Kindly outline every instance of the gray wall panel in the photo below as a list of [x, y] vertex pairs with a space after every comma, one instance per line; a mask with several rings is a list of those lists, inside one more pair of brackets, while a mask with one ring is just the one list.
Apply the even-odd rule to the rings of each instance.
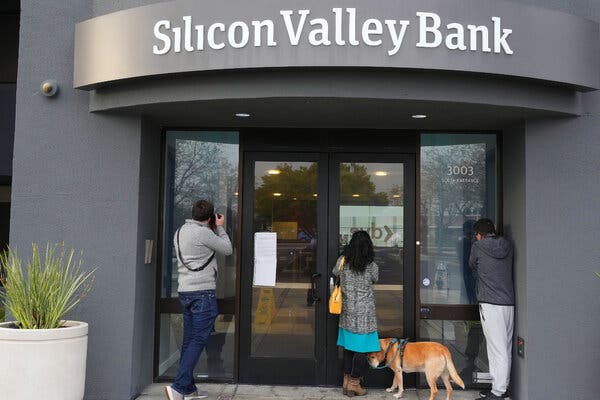
[[[526, 190], [525, 129], [525, 122], [507, 128], [503, 133], [503, 155], [502, 159], [503, 171], [503, 205], [504, 233], [506, 237], [512, 241], [515, 247], [513, 278], [514, 276], [516, 309], [515, 316], [515, 336], [527, 337], [527, 238], [525, 214], [526, 210], [525, 198]], [[528, 385], [526, 360], [517, 357], [515, 348], [513, 348], [513, 357], [512, 386], [514, 399], [527, 399], [527, 391]]]
[[[155, 285], [157, 271], [158, 221], [161, 154], [161, 127], [144, 119], [142, 123], [142, 135], [140, 160], [138, 232], [136, 277], [134, 281], [135, 287], [133, 346], [131, 380], [131, 393], [141, 393], [144, 388], [152, 382], [153, 376], [155, 311], [156, 291]], [[154, 241], [153, 251], [151, 264], [144, 264], [145, 243], [147, 239]]]
[[[139, 117], [92, 114], [88, 112], [88, 94], [71, 89], [72, 73], [74, 23], [90, 17], [90, 3], [79, 0], [65, 1], [26, 1], [21, 1], [22, 9], [13, 173], [11, 227], [11, 243], [26, 252], [31, 242], [63, 242], [83, 251], [87, 267], [98, 267], [94, 290], [69, 317], [90, 322], [86, 395], [88, 399], [126, 400], [131, 397], [131, 384], [136, 262], [138, 246], [138, 200], [141, 125]], [[57, 79], [61, 86], [59, 94], [52, 99], [39, 95], [39, 84], [46, 78]]]
[[578, 16], [596, 21], [600, 21], [600, 9], [598, 0], [513, 0], [511, 1], [534, 5], [569, 13]]
[[600, 301], [598, 294], [600, 280], [595, 276], [600, 258], [600, 248], [597, 241], [597, 230], [600, 223], [600, 160], [598, 156], [600, 148], [600, 93], [585, 94], [585, 104], [591, 114], [575, 119], [532, 121], [527, 124], [527, 197], [527, 298], [529, 399], [563, 398], [582, 399], [596, 397], [600, 389], [600, 365], [599, 319]]
[[[514, 3], [519, 3], [533, 5], [569, 13], [585, 18], [597, 21], [600, 21], [600, 13], [597, 0], [508, 0]], [[110, 13], [140, 6], [164, 2], [169, 0], [93, 0], [93, 16], [98, 16]], [[302, 0], [299, 0], [300, 5]]]
[[93, 5], [93, 17], [98, 16], [114, 12], [137, 7], [168, 1], [170, 0], [91, 0]]
[[[600, 223], [599, 191], [600, 117], [600, 94], [596, 92], [582, 95], [583, 117], [570, 119], [529, 121], [526, 130], [527, 188], [527, 290], [526, 321], [518, 320], [526, 330], [526, 372], [517, 368], [517, 382], [527, 381], [527, 399], [567, 398], [572, 399], [596, 398], [600, 390], [600, 366], [599, 320], [600, 300], [598, 293], [600, 280], [594, 276], [600, 256], [597, 240], [597, 228]], [[566, 12], [600, 22], [600, 3], [596, 0], [518, 0], [524, 3], [544, 6]], [[600, 54], [600, 36], [598, 42]]]

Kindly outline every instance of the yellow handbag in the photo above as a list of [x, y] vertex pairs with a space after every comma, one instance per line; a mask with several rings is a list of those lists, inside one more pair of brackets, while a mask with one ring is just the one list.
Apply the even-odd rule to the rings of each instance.
[[[332, 314], [341, 314], [342, 308], [342, 293], [340, 279], [339, 274], [335, 279], [334, 288], [330, 296], [329, 301], [329, 312]], [[338, 269], [340, 273], [343, 269], [345, 259], [346, 258], [342, 257]]]

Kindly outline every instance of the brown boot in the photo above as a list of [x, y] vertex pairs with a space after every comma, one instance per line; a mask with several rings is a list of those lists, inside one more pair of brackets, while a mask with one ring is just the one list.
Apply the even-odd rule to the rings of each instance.
[[348, 379], [347, 390], [346, 395], [350, 397], [357, 396], [362, 396], [367, 394], [367, 390], [361, 387], [360, 382], [360, 378], [355, 378], [351, 376], [350, 375]]
[[343, 394], [346, 395], [347, 395], [347, 389], [348, 381], [350, 377], [350, 375], [348, 374], [344, 374], [343, 383]]

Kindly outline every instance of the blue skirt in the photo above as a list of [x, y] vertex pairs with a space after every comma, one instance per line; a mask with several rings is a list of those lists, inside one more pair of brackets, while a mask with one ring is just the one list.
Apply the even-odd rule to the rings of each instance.
[[353, 333], [340, 327], [338, 330], [338, 336], [337, 345], [352, 351], [362, 353], [373, 352], [377, 352], [381, 350], [377, 331], [371, 332], [372, 333], [361, 334]]

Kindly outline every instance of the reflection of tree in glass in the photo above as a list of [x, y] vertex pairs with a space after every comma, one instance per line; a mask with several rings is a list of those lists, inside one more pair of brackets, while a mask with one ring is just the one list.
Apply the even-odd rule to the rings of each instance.
[[[269, 224], [273, 221], [293, 221], [298, 223], [299, 233], [303, 232], [305, 237], [316, 237], [316, 198], [313, 194], [317, 194], [317, 177], [318, 167], [316, 163], [305, 166], [296, 167], [291, 164], [284, 163], [279, 165], [275, 168], [281, 172], [276, 175], [265, 175], [261, 177], [261, 184], [255, 188], [255, 212], [261, 224]], [[265, 229], [260, 225], [257, 229]]]
[[227, 177], [237, 177], [237, 172], [223, 153], [222, 144], [192, 140], [176, 140], [176, 155], [174, 177], [174, 205], [177, 220], [189, 217], [192, 204], [200, 198], [210, 199], [217, 207], [220, 202], [225, 202], [228, 194], [232, 193], [237, 182]]
[[404, 194], [404, 190], [403, 186], [402, 186], [395, 184], [391, 187], [388, 197], [390, 207], [391, 206], [402, 206], [403, 204]]
[[[469, 217], [480, 216], [484, 212], [486, 196], [485, 190], [486, 176], [485, 144], [465, 144], [461, 145], [437, 146], [424, 146], [421, 150], [421, 214], [426, 218], [422, 219], [429, 226], [436, 225], [436, 235], [438, 247], [442, 245], [447, 234], [449, 225], [462, 226], [463, 221]], [[461, 167], [466, 167], [467, 174], [454, 174], [452, 170], [461, 171]], [[466, 168], [462, 168], [463, 173]]]
[[[377, 206], [384, 206], [388, 205], [388, 197], [386, 193], [382, 192], [375, 193], [376, 185], [372, 182], [366, 166], [362, 164], [352, 163], [340, 163], [341, 202], [345, 205], [358, 204], [365, 204]], [[358, 193], [359, 197], [352, 197]]]
[[[282, 163], [275, 168], [281, 171], [276, 175], [265, 175], [260, 177], [261, 181], [255, 189], [255, 208], [259, 225], [269, 225], [273, 221], [293, 221], [298, 223], [299, 233], [303, 232], [306, 236], [313, 237], [316, 233], [316, 198], [318, 181], [317, 177], [318, 167], [317, 163], [312, 163], [308, 166], [296, 166], [286, 163]], [[382, 192], [378, 193], [374, 192], [376, 188], [369, 175], [365, 165], [342, 163], [340, 167], [341, 181], [341, 199], [343, 204], [353, 204], [388, 205], [388, 195]], [[257, 229], [264, 229], [266, 226], [258, 226]], [[351, 197], [358, 193], [361, 197]]]

